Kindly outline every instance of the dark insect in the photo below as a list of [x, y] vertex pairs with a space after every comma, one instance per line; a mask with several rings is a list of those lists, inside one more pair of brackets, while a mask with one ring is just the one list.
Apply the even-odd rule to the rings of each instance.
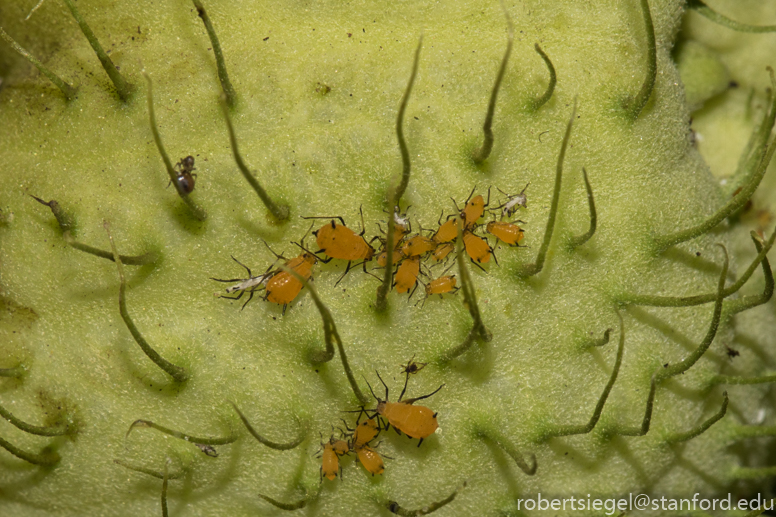
[[728, 356], [731, 360], [736, 357], [740, 355], [739, 351], [726, 346], [726, 352]]
[[190, 193], [194, 190], [196, 174], [192, 174], [192, 171], [196, 170], [194, 166], [195, 160], [193, 156], [188, 156], [181, 159], [175, 166], [176, 173], [177, 175], [175, 180], [177, 189], [182, 196]]

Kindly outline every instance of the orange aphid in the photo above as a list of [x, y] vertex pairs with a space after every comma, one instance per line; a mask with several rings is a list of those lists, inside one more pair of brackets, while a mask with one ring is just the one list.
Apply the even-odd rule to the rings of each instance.
[[324, 252], [328, 257], [350, 261], [359, 260], [370, 260], [376, 252], [364, 238], [362, 234], [358, 234], [344, 225], [344, 220], [342, 225], [338, 224], [333, 218], [331, 221], [312, 234], [316, 235], [316, 241], [320, 251]]
[[406, 258], [400, 264], [394, 277], [394, 285], [398, 293], [403, 293], [408, 292], [412, 289], [417, 286], [417, 280], [420, 270], [420, 259], [419, 255], [414, 257]]
[[513, 223], [497, 221], [492, 221], [487, 224], [486, 231], [508, 245], [512, 246], [516, 246], [524, 239], [523, 231], [519, 226]]
[[370, 418], [361, 423], [357, 422], [356, 429], [354, 430], [350, 445], [352, 449], [357, 450], [365, 446], [379, 434], [380, 429], [376, 418]]
[[433, 240], [427, 237], [420, 235], [416, 235], [410, 239], [400, 248], [404, 256], [409, 257], [421, 256], [433, 250], [437, 247], [437, 243]]
[[378, 399], [372, 390], [372, 395], [378, 401], [376, 413], [385, 418], [397, 431], [402, 432], [411, 438], [418, 438], [420, 445], [424, 439], [434, 433], [438, 427], [436, 413], [424, 406], [413, 406], [414, 402], [430, 397], [440, 390], [444, 384], [430, 394], [402, 401], [403, 396], [406, 390], [409, 373], [407, 374], [404, 387], [398, 401], [394, 403], [388, 401], [388, 389], [378, 372], [376, 372], [381, 382], [385, 387], [385, 400]]
[[492, 253], [492, 249], [488, 244], [486, 240], [473, 234], [472, 232], [467, 230], [463, 235], [463, 241], [466, 252], [472, 260], [477, 264], [484, 264], [489, 262]]
[[454, 240], [457, 236], [456, 219], [450, 219], [440, 226], [436, 233], [433, 237], [433, 240], [438, 243], [448, 243]]
[[379, 454], [373, 449], [367, 445], [363, 445], [362, 447], [355, 449], [359, 460], [366, 470], [372, 474], [373, 476], [377, 474], [382, 474], [385, 470], [383, 461]]
[[[382, 251], [377, 258], [377, 264], [381, 267], [385, 267], [387, 263], [387, 251]], [[396, 264], [404, 257], [400, 249], [394, 248], [393, 253], [392, 263]]]
[[[288, 272], [284, 271], [280, 271], [271, 277], [266, 284], [266, 300], [283, 306], [283, 313], [285, 313], [286, 306], [294, 300], [301, 290], [303, 286], [301, 282]], [[304, 252], [297, 257], [286, 262], [285, 267], [296, 272], [306, 280], [311, 277], [312, 268], [317, 262], [317, 257], [310, 253]]]
[[455, 247], [453, 243], [449, 242], [438, 245], [432, 254], [433, 259], [438, 262], [443, 260], [453, 251]]
[[436, 279], [427, 284], [425, 288], [426, 294], [428, 296], [435, 294], [439, 294], [439, 295], [452, 292], [456, 287], [456, 280], [455, 275], [446, 275], [448, 276], [443, 276]]
[[484, 199], [481, 195], [477, 195], [468, 202], [462, 212], [462, 215], [466, 229], [473, 226], [482, 215], [486, 204]]
[[320, 468], [321, 480], [325, 477], [330, 480], [334, 480], [339, 471], [341, 478], [341, 468], [339, 462], [339, 456], [349, 453], [349, 447], [347, 442], [343, 440], [335, 440], [333, 435], [328, 442], [323, 444], [322, 463]]
[[488, 201], [486, 202], [482, 196], [478, 195], [472, 198], [472, 194], [475, 192], [473, 188], [470, 198], [466, 203], [464, 209], [459, 213], [464, 222], [464, 229], [468, 229], [474, 226], [477, 221], [483, 215], [485, 207], [489, 206], [490, 192], [490, 187], [488, 190]]

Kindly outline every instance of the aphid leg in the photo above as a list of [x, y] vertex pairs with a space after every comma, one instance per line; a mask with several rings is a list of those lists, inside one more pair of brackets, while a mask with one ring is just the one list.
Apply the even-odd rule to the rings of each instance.
[[344, 278], [347, 274], [351, 268], [352, 261], [348, 261], [345, 272], [343, 273], [334, 285], [336, 287]]
[[[409, 371], [406, 371], [405, 382], [403, 389], [399, 397], [398, 402], [401, 402], [406, 391], [408, 383], [409, 375]], [[386, 395], [386, 399], [387, 401], [387, 397]]]
[[282, 312], [282, 316], [285, 316], [286, 310], [288, 306], [288, 304], [284, 304], [283, 307]]
[[422, 443], [424, 439], [422, 438], [420, 438], [418, 443], [417, 448], [418, 446], [419, 448]]
[[254, 292], [253, 288], [250, 292], [249, 296], [247, 301], [242, 305], [241, 310], [242, 311], [245, 307], [252, 299]]
[[415, 286], [410, 293], [409, 299], [408, 297], [407, 299], [407, 303], [410, 303], [410, 298], [412, 298], [412, 296], [418, 289], [419, 282], [416, 279], [415, 281]]
[[359, 210], [360, 215], [362, 223], [362, 230], [359, 234], [359, 236], [363, 236], [365, 233], [365, 226], [363, 214], [362, 205], [360, 205]]
[[[359, 265], [362, 265], [363, 267], [363, 271], [369, 275], [374, 277], [380, 281], [382, 281], [382, 279], [376, 275], [367, 271], [366, 263], [369, 261], [365, 260]], [[358, 264], [353, 268], [358, 267], [359, 264]]]
[[472, 258], [470, 258], [471, 262], [484, 272], [488, 272], [482, 267], [484, 266], [481, 265], [476, 261]]

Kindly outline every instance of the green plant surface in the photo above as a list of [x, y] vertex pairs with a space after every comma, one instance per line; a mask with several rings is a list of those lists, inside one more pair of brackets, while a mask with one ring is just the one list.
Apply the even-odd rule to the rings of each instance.
[[[237, 98], [231, 117], [243, 159], [273, 200], [291, 206], [288, 223], [273, 218], [236, 166], [220, 102], [221, 86], [208, 35], [193, 4], [80, 0], [77, 7], [135, 92], [125, 104], [118, 96], [63, 2], [47, 1], [25, 22], [34, 1], [0, 6], [2, 29], [79, 91], [72, 102], [8, 47], [0, 45], [0, 110], [6, 130], [0, 133], [0, 368], [25, 367], [24, 377], [0, 379], [0, 405], [33, 425], [71, 423], [75, 433], [54, 439], [32, 436], [0, 421], [0, 437], [36, 454], [52, 443], [62, 460], [52, 468], [36, 467], [0, 450], [0, 510], [7, 515], [99, 515], [160, 514], [161, 480], [114, 464], [114, 458], [160, 474], [171, 459], [167, 497], [171, 515], [283, 514], [258, 494], [289, 504], [305, 499], [303, 515], [387, 515], [389, 500], [415, 510], [460, 492], [437, 515], [518, 514], [517, 497], [643, 493], [671, 496], [762, 493], [764, 478], [740, 481], [737, 469], [776, 465], [762, 450], [773, 440], [748, 436], [740, 427], [774, 420], [770, 385], [714, 386], [716, 374], [755, 376], [770, 373], [774, 362], [773, 302], [736, 316], [727, 312], [737, 298], [763, 290], [762, 271], [723, 305], [721, 326], [711, 346], [688, 372], [657, 385], [650, 431], [640, 438], [614, 435], [643, 421], [652, 374], [689, 356], [707, 334], [715, 304], [678, 308], [629, 307], [617, 301], [634, 294], [686, 296], [716, 292], [724, 258], [718, 242], [730, 249], [729, 286], [757, 254], [748, 235], [756, 223], [751, 214], [658, 254], [654, 238], [701, 223], [732, 195], [717, 179], [736, 168], [739, 154], [767, 109], [765, 65], [774, 48], [774, 35], [734, 35], [683, 9], [681, 0], [650, 1], [657, 45], [657, 76], [651, 97], [635, 121], [622, 107], [640, 90], [647, 68], [645, 25], [639, 2], [506, 2], [516, 28], [514, 45], [500, 90], [493, 125], [495, 143], [486, 163], [473, 164], [491, 91], [507, 42], [506, 20], [498, 2], [332, 2], [206, 2]], [[392, 291], [384, 314], [374, 310], [378, 281], [357, 268], [335, 286], [346, 265], [337, 260], [313, 268], [314, 287], [332, 315], [360, 389], [368, 393], [364, 376], [382, 397], [375, 370], [381, 372], [395, 401], [404, 380], [400, 366], [412, 357], [429, 365], [409, 380], [408, 397], [446, 387], [423, 403], [438, 412], [440, 429], [419, 446], [392, 431], [381, 434], [386, 473], [372, 478], [352, 455], [343, 459], [343, 480], [319, 482], [318, 445], [359, 406], [338, 358], [316, 365], [309, 358], [325, 348], [321, 316], [307, 290], [283, 314], [280, 306], [255, 298], [246, 306], [213, 296], [228, 286], [209, 279], [245, 277], [231, 255], [261, 274], [275, 259], [261, 240], [290, 259], [311, 224], [299, 216], [340, 216], [357, 229], [361, 206], [370, 239], [387, 220], [386, 191], [397, 184], [403, 168], [394, 125], [421, 32], [420, 65], [403, 124], [413, 169], [402, 203], [415, 227], [434, 228], [441, 212], [452, 213], [475, 187], [495, 206], [529, 182], [527, 208], [519, 210], [527, 247], [499, 246], [485, 273], [468, 263], [484, 324], [494, 337], [446, 363], [439, 359], [465, 339], [473, 323], [461, 294], [429, 298], [423, 307]], [[68, 247], [50, 210], [29, 196], [55, 201], [75, 219], [77, 241], [110, 251], [105, 220], [120, 254], [160, 253], [156, 264], [125, 267], [127, 309], [141, 333], [164, 359], [187, 370], [190, 380], [177, 385], [142, 353], [119, 315], [117, 264]], [[716, 53], [739, 87], [707, 100], [692, 124], [706, 140], [691, 142], [689, 107], [672, 50], [680, 35]], [[158, 131], [171, 160], [195, 155], [198, 181], [190, 198], [208, 214], [200, 223], [172, 187], [150, 130], [142, 69], [152, 78]], [[527, 280], [517, 273], [536, 258], [547, 224], [561, 143], [576, 99], [578, 105], [565, 158], [556, 224], [543, 270]], [[594, 430], [585, 435], [545, 439], [560, 427], [587, 424], [613, 370], [619, 337], [618, 308], [624, 320], [625, 338], [620, 371]], [[215, 447], [220, 456], [209, 457], [193, 444], [140, 425], [127, 432], [137, 419], [195, 436], [236, 441]], [[305, 429], [308, 439], [290, 451], [274, 451], [252, 439], [229, 401], [234, 401], [258, 433], [272, 442], [291, 442]], [[595, 197], [598, 229], [588, 242], [569, 252], [569, 241], [588, 230], [590, 214], [581, 167], [585, 166]], [[671, 446], [668, 439], [699, 426], [719, 412], [726, 388], [730, 398], [727, 414], [703, 434]], [[557, 84], [549, 103], [532, 109], [549, 82], [548, 67], [533, 47], [538, 42], [557, 70]], [[528, 477], [510, 457], [509, 446], [537, 462], [536, 474]], [[771, 170], [754, 201], [770, 199]], [[588, 346], [612, 328], [612, 340], [602, 348]], [[756, 86], [750, 116], [744, 114], [749, 86]], [[735, 120], [729, 140], [715, 125]], [[757, 65], [735, 64], [751, 52]], [[506, 448], [483, 434], [508, 439]], [[726, 345], [741, 352], [731, 360]]]

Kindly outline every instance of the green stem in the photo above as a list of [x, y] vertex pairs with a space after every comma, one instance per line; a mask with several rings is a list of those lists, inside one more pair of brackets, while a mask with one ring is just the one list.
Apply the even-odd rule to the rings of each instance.
[[683, 360], [660, 370], [656, 375], [656, 382], [659, 383], [669, 378], [683, 373], [695, 364], [703, 355], [711, 344], [716, 334], [720, 321], [724, 296], [724, 286], [728, 268], [729, 261], [726, 248], [720, 244], [724, 252], [724, 262], [718, 283], [717, 298], [714, 309], [712, 320], [706, 335], [696, 350]]
[[6, 368], [0, 368], [0, 377], [13, 378], [19, 378], [23, 377], [26, 373], [26, 369], [22, 366], [16, 366], [18, 367]]
[[[646, 295], [631, 295], [623, 296], [618, 299], [619, 302], [633, 305], [667, 307], [684, 307], [700, 305], [714, 301], [717, 297], [717, 293], [709, 293], [702, 295], [698, 295], [686, 297], [677, 297]], [[773, 245], [776, 238], [776, 229], [764, 246], [761, 246], [759, 242], [755, 238], [755, 243], [758, 253], [742, 276], [733, 284], [723, 290], [723, 296], [726, 298], [739, 291], [744, 284], [749, 280], [758, 266], [762, 265], [767, 286], [767, 278], [772, 275], [771, 269], [767, 260], [767, 254]]]
[[[393, 275], [393, 262], [395, 226], [394, 218], [391, 214], [388, 218], [385, 250], [386, 254], [386, 263], [381, 284], [378, 286], [375, 307], [378, 312], [385, 312], [388, 306], [387, 299], [387, 295], [391, 288]], [[396, 198], [394, 189], [389, 189], [389, 206], [396, 206]]]
[[[64, 237], [66, 242], [73, 248], [111, 261], [115, 261], [112, 252], [108, 252], [73, 240], [69, 234], [65, 234]], [[136, 256], [132, 256], [120, 255], [120, 259], [124, 265], [140, 266], [154, 263], [159, 259], [159, 255], [154, 252], [148, 252], [144, 254]]]
[[127, 437], [133, 429], [137, 427], [143, 427], [152, 428], [166, 434], [195, 444], [215, 446], [216, 445], [224, 445], [234, 443], [238, 436], [235, 432], [224, 438], [202, 437], [197, 437], [161, 426], [151, 421], [139, 419], [132, 423], [127, 433]]
[[343, 343], [339, 335], [331, 313], [321, 301], [312, 285], [303, 277], [297, 272], [281, 264], [279, 268], [295, 277], [299, 281], [309, 290], [321, 314], [324, 324], [327, 348], [323, 358], [328, 357], [327, 361], [333, 357], [333, 348], [331, 342], [332, 338], [336, 341], [341, 359], [347, 378], [356, 397], [361, 405], [365, 405], [370, 401], [360, 389], [356, 381], [348, 362]]
[[723, 418], [726, 413], [729, 401], [727, 392], [723, 392], [724, 399], [720, 411], [702, 423], [697, 427], [686, 432], [676, 434], [666, 438], [666, 442], [670, 444], [678, 443], [687, 441], [698, 436], [710, 428], [714, 424]]
[[[766, 172], [776, 147], [772, 138], [757, 155], [761, 157], [757, 161], [757, 167], [745, 186], [712, 216], [700, 224], [684, 230], [655, 237], [656, 251], [661, 252], [673, 245], [680, 243], [709, 232], [721, 222], [744, 206], [755, 192]], [[764, 126], [769, 133], [776, 119], [776, 95], [772, 95], [772, 103]], [[768, 67], [771, 78], [772, 87], [776, 91], [776, 79], [772, 68]]]
[[776, 32], [776, 25], [759, 26], [742, 23], [731, 19], [720, 14], [710, 8], [702, 0], [688, 0], [687, 9], [694, 9], [700, 14], [720, 25], [736, 31], [754, 33], [761, 33]]
[[162, 513], [163, 517], [168, 517], [167, 493], [169, 476], [168, 475], [168, 468], [167, 463], [165, 463], [163, 473], [163, 478], [161, 494], [161, 503]]
[[0, 38], [4, 39], [14, 50], [28, 60], [32, 64], [56, 86], [58, 87], [68, 101], [75, 99], [78, 90], [63, 80], [46, 67], [26, 50], [22, 47], [14, 40], [0, 27]]
[[586, 243], [595, 233], [597, 226], [597, 215], [593, 193], [586, 170], [584, 167], [582, 169], [589, 207], [590, 215], [590, 224], [589, 229], [585, 234], [572, 238], [569, 244], [569, 249], [572, 250]]
[[[402, 163], [403, 167], [401, 180], [395, 191], [393, 203], [394, 207], [398, 205], [408, 185], [410, 177], [411, 165], [409, 152], [404, 135], [403, 126], [404, 117], [409, 98], [416, 78], [419, 62], [419, 58], [423, 40], [423, 34], [419, 39], [414, 58], [413, 65], [409, 81], [401, 100], [399, 110], [397, 115], [396, 130], [398, 142], [402, 158]], [[392, 219], [393, 215], [391, 213], [389, 219]]]
[[537, 43], [534, 48], [537, 53], [542, 57], [548, 69], [550, 76], [548, 87], [542, 96], [532, 101], [532, 107], [534, 111], [536, 111], [549, 101], [553, 94], [557, 81], [556, 71], [553, 64], [550, 59]]
[[647, 399], [645, 413], [641, 426], [633, 428], [630, 427], [624, 428], [617, 426], [610, 430], [608, 434], [626, 436], [643, 436], [647, 434], [650, 427], [654, 404], [654, 400], [656, 391], [656, 376], [653, 374], [650, 384], [650, 388]]
[[186, 370], [171, 363], [160, 356], [147, 342], [137, 328], [129, 315], [126, 304], [125, 297], [126, 284], [123, 265], [112, 237], [109, 231], [109, 227], [106, 221], [104, 225], [109, 238], [115, 262], [117, 266], [120, 279], [119, 302], [120, 313], [127, 327], [135, 340], [145, 354], [159, 367], [169, 375], [177, 382], [181, 383], [186, 381], [189, 377]]
[[292, 511], [304, 508], [307, 504], [308, 500], [307, 498], [301, 500], [294, 503], [284, 503], [259, 493], [259, 497], [260, 497], [274, 506], [282, 510], [288, 511]]
[[335, 352], [334, 345], [334, 340], [341, 344], [341, 339], [337, 330], [336, 325], [330, 312], [320, 298], [316, 290], [311, 283], [296, 271], [281, 264], [278, 268], [293, 276], [297, 280], [301, 282], [305, 288], [307, 288], [315, 304], [318, 309], [323, 321], [324, 334], [326, 349], [325, 351], [315, 354], [312, 360], [315, 363], [322, 363], [330, 361], [334, 356]]
[[547, 253], [552, 237], [558, 209], [562, 180], [563, 165], [567, 148], [569, 142], [574, 120], [576, 116], [577, 102], [575, 97], [574, 106], [570, 119], [569, 119], [556, 166], [556, 174], [552, 200], [547, 224], [542, 244], [537, 256], [536, 262], [532, 264], [525, 264], [520, 271], [519, 276], [525, 278], [538, 274], [543, 268]]
[[[737, 300], [731, 301], [725, 309], [728, 317], [734, 314], [745, 311], [757, 306], [767, 303], [773, 295], [774, 289], [774, 277], [767, 256], [763, 258], [762, 265], [764, 273], [764, 284], [763, 293], [756, 295], [747, 295]], [[751, 236], [759, 255], [764, 249], [757, 234], [752, 230]]]
[[43, 205], [49, 207], [55, 217], [62, 232], [68, 234], [75, 230], [75, 223], [72, 217], [68, 213], [64, 211], [56, 200], [51, 200], [47, 202], [42, 199], [32, 195], [29, 195], [34, 199]]
[[479, 428], [476, 433], [481, 439], [488, 440], [498, 446], [512, 458], [520, 469], [528, 476], [533, 476], [536, 472], [538, 466], [536, 460], [535, 455], [530, 455], [532, 465], [530, 465], [524, 460], [521, 452], [499, 431], [493, 428]]
[[[403, 126], [404, 117], [409, 98], [415, 81], [419, 64], [419, 58], [423, 40], [423, 35], [421, 35], [416, 48], [410, 79], [400, 102], [396, 125], [396, 133], [402, 159], [402, 176], [398, 186], [394, 189], [390, 187], [387, 194], [390, 209], [395, 212], [408, 185], [411, 171], [411, 164], [409, 152], [404, 135]], [[382, 283], [378, 286], [377, 291], [375, 307], [378, 312], [384, 312], [388, 308], [387, 295], [391, 287], [393, 271], [393, 240], [395, 232], [395, 223], [392, 211], [389, 217], [387, 225], [386, 263]]]
[[479, 309], [476, 297], [476, 293], [463, 253], [462, 221], [458, 218], [457, 229], [458, 234], [456, 241], [456, 260], [458, 264], [459, 271], [459, 275], [461, 279], [461, 291], [463, 292], [464, 304], [468, 309], [473, 321], [472, 329], [461, 344], [443, 354], [440, 359], [441, 362], [447, 362], [459, 356], [468, 350], [478, 338], [488, 343], [492, 338], [492, 333], [484, 326]]
[[609, 328], [604, 331], [602, 338], [596, 339], [592, 339], [592, 338], [581, 346], [582, 349], [594, 347], [601, 347], [609, 343], [610, 339], [610, 334], [613, 329]]
[[755, 377], [727, 376], [729, 375], [716, 375], [710, 380], [710, 385], [718, 385], [722, 384], [729, 385], [747, 385], [771, 383], [776, 382], [776, 375], [761, 376]]
[[3, 407], [0, 405], [0, 415], [7, 420], [13, 425], [23, 431], [32, 434], [42, 436], [60, 436], [69, 434], [71, 432], [71, 428], [67, 425], [45, 426], [37, 426], [29, 424], [19, 419]]
[[165, 165], [170, 180], [175, 187], [180, 197], [189, 207], [192, 211], [196, 219], [203, 222], [207, 217], [207, 213], [190, 199], [188, 193], [182, 190], [172, 163], [164, 148], [156, 122], [154, 109], [152, 81], [149, 74], [144, 69], [143, 74], [147, 82], [147, 99], [150, 124], [155, 143]]
[[284, 443], [273, 442], [259, 435], [252, 426], [244, 415], [234, 403], [230, 402], [241, 419], [243, 423], [249, 432], [257, 441], [270, 448], [277, 450], [289, 450], [294, 448], [304, 441], [306, 434], [306, 429], [304, 428], [300, 430], [299, 437], [290, 442]]
[[[118, 459], [114, 459], [113, 462], [130, 470], [136, 471], [160, 479], [164, 480], [164, 472], [157, 471], [140, 466], [128, 463]], [[182, 471], [167, 475], [167, 479], [180, 479], [183, 475], [183, 471]]]
[[198, 15], [202, 20], [211, 42], [216, 61], [218, 74], [222, 87], [224, 93], [226, 97], [226, 101], [230, 108], [234, 107], [236, 100], [236, 93], [229, 79], [221, 47], [217, 35], [210, 19], [201, 1], [199, 0], [192, 0], [197, 10]]
[[114, 85], [120, 99], [125, 102], [130, 98], [133, 90], [133, 86], [125, 80], [104, 50], [94, 34], [75, 6], [72, 0], [63, 0], [69, 9], [72, 15], [78, 24], [84, 35], [94, 50], [104, 69]]
[[622, 317], [618, 311], [617, 314], [620, 321], [620, 336], [615, 363], [609, 380], [597, 403], [592, 416], [587, 424], [574, 426], [560, 426], [556, 429], [546, 433], [543, 438], [558, 437], [590, 433], [595, 427], [599, 420], [605, 404], [617, 378], [621, 364], [624, 346], [624, 326]]
[[513, 45], [514, 31], [511, 18], [504, 4], [503, 0], [501, 0], [501, 6], [507, 22], [508, 34], [507, 46], [498, 71], [496, 79], [491, 92], [485, 120], [483, 125], [484, 141], [482, 146], [474, 151], [472, 156], [473, 160], [476, 164], [481, 164], [490, 156], [494, 142], [494, 138], [492, 129], [492, 125], [498, 93], [505, 73]]
[[[725, 187], [725, 192], [731, 194], [735, 192], [746, 183], [748, 177], [755, 168], [767, 143], [773, 121], [769, 120], [771, 113], [767, 109], [759, 125], [754, 128], [742, 152], [734, 172], [727, 180]], [[766, 107], [770, 107], [772, 103], [772, 98], [773, 92], [771, 88], [765, 90], [766, 98], [764, 103]], [[747, 110], [750, 111], [756, 89], [751, 88], [747, 104]], [[746, 117], [751, 117], [751, 114]]]
[[[456, 488], [449, 496], [442, 500], [430, 504], [416, 510], [409, 510], [402, 507], [396, 501], [388, 501], [385, 506], [391, 513], [399, 515], [403, 517], [416, 517], [430, 514], [443, 507], [454, 500], [458, 493], [459, 488]], [[466, 487], [466, 482], [464, 482], [462, 487]]]
[[54, 467], [61, 459], [57, 452], [44, 449], [41, 453], [35, 454], [26, 452], [16, 447], [2, 438], [0, 438], [0, 446], [15, 456], [32, 464], [45, 467]]
[[228, 107], [226, 100], [221, 96], [221, 103], [222, 109], [229, 133], [230, 141], [234, 157], [238, 167], [244, 177], [255, 191], [266, 207], [278, 221], [286, 221], [290, 216], [290, 209], [288, 205], [280, 204], [275, 203], [252, 174], [239, 153], [236, 137]]
[[651, 96], [655, 84], [657, 69], [657, 61], [656, 42], [653, 23], [648, 0], [640, 0], [645, 25], [645, 29], [647, 41], [647, 68], [646, 75], [639, 92], [635, 98], [630, 98], [625, 102], [624, 107], [632, 121], [635, 121], [638, 117]]
[[[58, 223], [64, 239], [67, 244], [73, 248], [99, 257], [114, 261], [112, 252], [105, 251], [76, 241], [71, 233], [75, 230], [75, 225], [72, 218], [64, 211], [56, 200], [45, 201], [40, 198], [31, 195], [31, 197], [40, 203], [50, 208]], [[157, 253], [149, 252], [142, 255], [136, 256], [131, 256], [119, 255], [123, 264], [130, 265], [144, 265], [155, 262], [159, 258]]]

